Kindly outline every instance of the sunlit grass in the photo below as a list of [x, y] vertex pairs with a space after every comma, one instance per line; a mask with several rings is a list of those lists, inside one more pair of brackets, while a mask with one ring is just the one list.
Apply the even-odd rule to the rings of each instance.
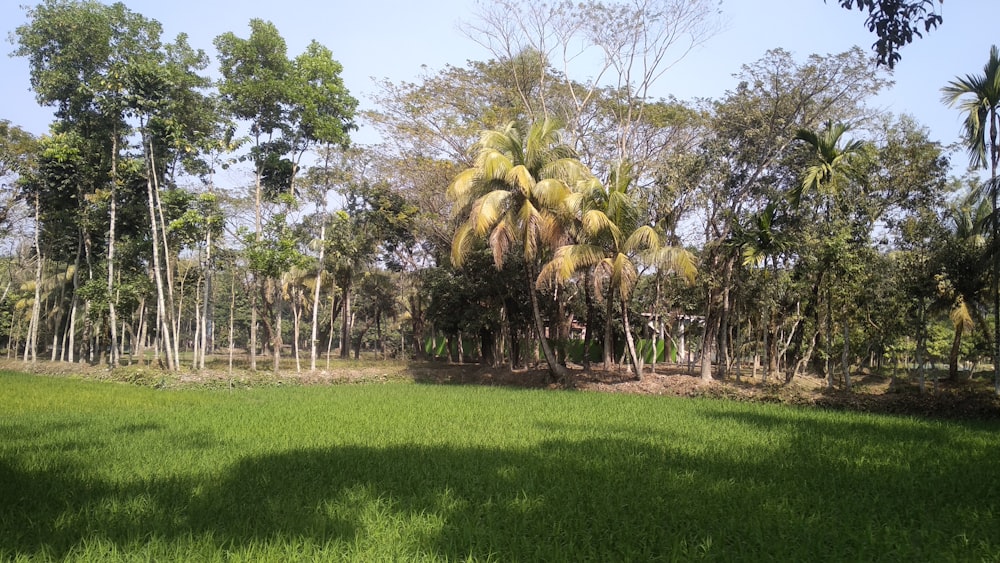
[[702, 400], [400, 383], [226, 390], [161, 389], [0, 373], [0, 560], [120, 560], [275, 561], [304, 560], [649, 561], [660, 560], [779, 561], [866, 560], [935, 561], [1000, 560], [999, 426], [927, 421]]

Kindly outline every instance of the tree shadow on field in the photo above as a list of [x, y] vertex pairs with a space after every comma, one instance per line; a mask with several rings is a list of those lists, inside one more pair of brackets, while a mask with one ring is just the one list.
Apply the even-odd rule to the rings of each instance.
[[[911, 476], [905, 467], [888, 467], [876, 474], [863, 473], [846, 461], [827, 460], [826, 473], [817, 474], [815, 458], [800, 455], [802, 437], [844, 433], [819, 421], [805, 421], [810, 427], [787, 434], [770, 449], [748, 457], [713, 451], [711, 443], [697, 453], [673, 445], [673, 435], [629, 437], [621, 433], [601, 436], [596, 421], [590, 439], [553, 439], [530, 449], [497, 449], [486, 446], [352, 446], [292, 450], [242, 458], [209, 482], [184, 477], [110, 482], [84, 477], [85, 468], [64, 465], [26, 472], [16, 454], [0, 460], [0, 559], [37, 556], [64, 558], [83, 542], [101, 539], [127, 551], [152, 536], [172, 542], [208, 537], [221, 551], [284, 540], [343, 547], [393, 539], [392, 559], [436, 558], [517, 561], [645, 561], [702, 558], [724, 560], [831, 560], [853, 554], [855, 560], [875, 560], [897, 547], [898, 537], [918, 537], [922, 520], [960, 520], [970, 495], [949, 504], [919, 507], [930, 514], [881, 514], [878, 506], [866, 507], [883, 519], [877, 536], [857, 534], [858, 495], [875, 497]], [[955, 558], [954, 546], [930, 536], [914, 553], [924, 560]], [[772, 426], [761, 432], [773, 432], [782, 421], [761, 417], [735, 420], [739, 424]], [[946, 482], [932, 472], [921, 475], [929, 489]], [[839, 476], [840, 493], [821, 484], [831, 473]], [[861, 427], [862, 431], [875, 449], [879, 444], [879, 432]], [[978, 459], [954, 470], [973, 471], [982, 460]], [[998, 502], [978, 489], [979, 502]], [[789, 489], [789, 478], [806, 483]], [[996, 515], [983, 526], [996, 526]]]

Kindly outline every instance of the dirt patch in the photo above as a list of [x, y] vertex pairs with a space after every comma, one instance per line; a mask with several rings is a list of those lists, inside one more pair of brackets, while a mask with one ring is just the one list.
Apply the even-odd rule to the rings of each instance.
[[638, 380], [630, 372], [595, 368], [586, 373], [578, 366], [570, 366], [570, 381], [554, 381], [546, 368], [516, 370], [486, 367], [475, 364], [456, 365], [439, 362], [363, 361], [334, 361], [313, 373], [307, 369], [295, 370], [293, 365], [279, 371], [228, 370], [217, 365], [205, 370], [171, 373], [152, 366], [132, 365], [111, 370], [105, 366], [42, 361], [30, 364], [15, 360], [0, 360], [0, 370], [29, 372], [47, 375], [116, 381], [154, 387], [247, 387], [281, 385], [322, 385], [378, 382], [405, 380], [424, 384], [484, 385], [547, 389], [573, 389], [582, 391], [689, 397], [706, 397], [741, 401], [778, 403], [841, 410], [963, 420], [1000, 420], [1000, 398], [994, 396], [992, 382], [982, 379], [956, 384], [928, 382], [923, 393], [914, 382], [875, 375], [857, 376], [851, 392], [840, 389], [827, 390], [825, 379], [808, 375], [795, 378], [789, 383], [748, 378], [705, 381], [689, 372], [685, 367], [659, 365], [654, 373], [646, 373]]

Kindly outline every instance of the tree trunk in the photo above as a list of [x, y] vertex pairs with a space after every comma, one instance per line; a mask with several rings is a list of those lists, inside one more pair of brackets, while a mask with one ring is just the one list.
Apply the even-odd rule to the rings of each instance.
[[850, 369], [850, 326], [849, 319], [845, 316], [843, 323], [843, 333], [844, 343], [842, 355], [842, 364], [845, 380], [845, 388], [849, 393], [852, 388], [852, 383]]
[[157, 294], [157, 318], [160, 334], [160, 338], [167, 360], [167, 369], [174, 370], [180, 366], [175, 354], [176, 349], [173, 345], [174, 336], [168, 312], [166, 290], [164, 286], [163, 271], [160, 254], [160, 238], [166, 236], [165, 232], [160, 231], [156, 210], [156, 198], [154, 182], [153, 163], [150, 159], [152, 147], [148, 145], [147, 163], [149, 170], [147, 177], [147, 193], [150, 221], [153, 256], [152, 262]]
[[258, 280], [255, 275], [252, 281], [251, 296], [251, 309], [250, 334], [248, 350], [250, 370], [255, 372], [257, 368], [256, 364], [258, 332], [258, 322], [257, 322], [259, 303], [259, 295]]
[[343, 317], [341, 329], [341, 343], [340, 358], [345, 359], [349, 358], [350, 347], [351, 319], [351, 307], [350, 296], [351, 282], [348, 276], [342, 289], [342, 299]]
[[614, 360], [614, 347], [612, 325], [613, 304], [614, 300], [611, 298], [609, 290], [609, 294], [606, 298], [606, 310], [604, 332], [603, 355], [603, 366], [606, 371], [611, 371]]
[[596, 313], [596, 308], [594, 303], [592, 285], [592, 272], [591, 268], [586, 268], [584, 275], [584, 294], [587, 313], [583, 345], [583, 351], [582, 364], [584, 372], [589, 372], [591, 368], [590, 355], [591, 346], [593, 339], [593, 335]]
[[537, 292], [535, 288], [535, 278], [533, 265], [529, 260], [526, 264], [525, 270], [527, 278], [528, 289], [532, 307], [532, 311], [542, 352], [549, 369], [551, 380], [569, 383], [569, 373], [565, 366], [558, 363], [546, 337], [544, 323], [542, 319], [539, 305]]
[[35, 274], [34, 301], [33, 300], [29, 332], [25, 347], [24, 358], [26, 362], [30, 360], [32, 364], [37, 362], [37, 344], [40, 321], [41, 299], [41, 290], [44, 262], [40, 245], [40, 232], [41, 228], [40, 213], [40, 200], [37, 191], [35, 197], [35, 219], [34, 240], [36, 265]]
[[712, 367], [712, 358], [715, 346], [717, 342], [717, 334], [719, 329], [720, 315], [712, 310], [711, 305], [708, 310], [708, 314], [705, 319], [705, 325], [703, 333], [701, 355], [701, 362], [700, 371], [702, 380], [708, 382], [713, 380]]
[[728, 343], [731, 307], [730, 290], [732, 283], [732, 275], [735, 263], [735, 257], [729, 257], [724, 266], [723, 285], [721, 297], [721, 309], [718, 324], [717, 376], [719, 380], [726, 380], [730, 362], [729, 341]]
[[274, 329], [272, 333], [273, 359], [273, 371], [278, 374], [280, 367], [281, 349], [283, 345], [282, 338], [282, 320], [283, 298], [280, 280], [275, 283], [274, 315], [275, 319]]
[[628, 305], [624, 297], [621, 301], [622, 313], [622, 317], [626, 343], [631, 361], [634, 375], [637, 380], [641, 381], [642, 375], [643, 360], [637, 353], [629, 321], [628, 309]]
[[109, 221], [109, 233], [107, 254], [108, 270], [107, 286], [108, 300], [108, 314], [110, 329], [110, 364], [113, 368], [118, 366], [118, 348], [117, 321], [114, 291], [114, 273], [116, 238], [117, 206], [117, 171], [118, 133], [116, 128], [112, 135], [111, 172], [111, 183]]
[[949, 355], [949, 371], [948, 380], [955, 382], [960, 380], [958, 368], [962, 338], [963, 338], [965, 322], [960, 322], [955, 325], [955, 333]]
[[230, 275], [231, 282], [230, 293], [229, 322], [228, 353], [228, 370], [230, 375], [232, 374], [234, 361], [235, 343], [234, 331], [235, 327], [235, 284], [236, 280], [235, 269], [235, 264], [234, 262]]
[[296, 364], [296, 373], [301, 373], [301, 365], [299, 345], [300, 339], [301, 307], [300, 302], [301, 292], [297, 291], [295, 293], [293, 308], [293, 351]]
[[[1000, 238], [1000, 218], [998, 214], [998, 192], [1000, 188], [998, 184], [998, 165], [1000, 165], [1000, 146], [998, 146], [998, 123], [1000, 115], [993, 106], [988, 113], [990, 124], [991, 188], [990, 193], [992, 202], [992, 240], [995, 245]], [[1000, 397], [1000, 252], [992, 251], [993, 261], [993, 272], [991, 288], [993, 299], [994, 342], [993, 351], [994, 393]]]
[[[314, 372], [316, 368], [318, 336], [318, 320], [320, 299], [325, 251], [325, 221], [321, 226], [319, 256], [313, 298], [313, 306], [311, 324], [311, 336], [310, 371]], [[333, 328], [331, 323], [331, 332]]]
[[201, 354], [199, 368], [204, 369], [206, 366], [206, 356], [214, 346], [214, 335], [209, 333], [215, 332], [212, 320], [212, 309], [211, 304], [213, 295], [212, 286], [213, 273], [212, 256], [212, 237], [211, 228], [210, 224], [206, 234], [205, 286], [205, 294], [202, 306], [201, 325]]

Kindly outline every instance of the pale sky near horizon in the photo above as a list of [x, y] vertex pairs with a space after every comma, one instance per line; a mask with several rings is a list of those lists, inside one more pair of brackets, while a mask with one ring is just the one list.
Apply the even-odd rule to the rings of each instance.
[[[449, 64], [461, 66], [468, 60], [486, 60], [490, 55], [460, 31], [461, 22], [473, 19], [477, 3], [473, 0], [437, 0], [426, 4], [385, 0], [317, 2], [313, 0], [247, 0], [237, 3], [220, 0], [123, 0], [130, 9], [162, 23], [164, 41], [186, 31], [191, 45], [215, 57], [213, 38], [230, 30], [243, 38], [249, 35], [248, 22], [252, 17], [272, 21], [288, 43], [289, 57], [299, 54], [312, 38], [327, 46], [342, 65], [345, 84], [365, 108], [373, 106], [369, 96], [375, 89], [372, 77], [396, 81], [417, 79], [424, 64], [431, 73]], [[654, 94], [688, 100], [698, 97], [719, 98], [736, 83], [732, 76], [745, 64], [759, 60], [768, 49], [780, 47], [792, 52], [799, 61], [811, 54], [841, 53], [856, 44], [868, 51], [875, 38], [864, 26], [864, 13], [841, 9], [837, 0], [723, 0], [719, 6], [727, 23], [725, 29], [673, 67], [658, 81]], [[945, 23], [901, 50], [902, 58], [894, 73], [895, 87], [878, 98], [877, 105], [898, 114], [908, 113], [930, 129], [932, 139], [947, 145], [957, 140], [961, 124], [960, 113], [941, 104], [940, 88], [956, 76], [981, 72], [992, 44], [1000, 42], [995, 30], [1000, 17], [1000, 0], [951, 0], [939, 6]], [[52, 111], [38, 106], [30, 89], [26, 60], [6, 56], [14, 47], [8, 40], [0, 64], [0, 117], [37, 135], [47, 132]], [[0, 19], [6, 37], [26, 20], [24, 8], [16, 1], [0, 0]], [[964, 170], [964, 155], [956, 155], [956, 171]], [[364, 131], [354, 137], [363, 143], [374, 138]]]

